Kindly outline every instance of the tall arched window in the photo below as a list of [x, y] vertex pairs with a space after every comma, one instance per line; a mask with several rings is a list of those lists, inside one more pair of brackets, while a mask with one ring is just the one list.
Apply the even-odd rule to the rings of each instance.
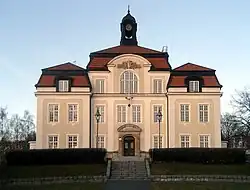
[[126, 71], [121, 75], [120, 80], [120, 92], [123, 93], [137, 93], [138, 91], [138, 80], [137, 76], [132, 72], [130, 71]]

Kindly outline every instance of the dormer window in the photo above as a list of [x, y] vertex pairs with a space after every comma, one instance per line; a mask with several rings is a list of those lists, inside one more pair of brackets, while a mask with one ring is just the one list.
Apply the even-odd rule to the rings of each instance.
[[199, 92], [199, 88], [200, 84], [199, 86], [199, 81], [189, 81], [189, 92]]
[[69, 90], [69, 80], [59, 80], [58, 83], [58, 91], [61, 92], [68, 92]]

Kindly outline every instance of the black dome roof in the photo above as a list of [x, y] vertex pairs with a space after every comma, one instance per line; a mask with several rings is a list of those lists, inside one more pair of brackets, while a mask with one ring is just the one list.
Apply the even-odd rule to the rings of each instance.
[[128, 21], [128, 20], [133, 22], [136, 23], [136, 19], [130, 14], [130, 11], [128, 11], [127, 15], [123, 17], [122, 22]]

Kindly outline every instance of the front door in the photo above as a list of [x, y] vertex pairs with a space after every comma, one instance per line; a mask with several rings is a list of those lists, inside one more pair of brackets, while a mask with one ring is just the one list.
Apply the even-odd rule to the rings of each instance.
[[124, 148], [124, 156], [135, 156], [135, 140], [133, 136], [127, 136], [125, 137], [124, 138], [124, 144], [123, 142]]

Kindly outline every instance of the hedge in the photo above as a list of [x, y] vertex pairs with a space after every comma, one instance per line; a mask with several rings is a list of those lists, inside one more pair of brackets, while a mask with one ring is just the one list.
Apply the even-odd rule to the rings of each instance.
[[245, 163], [246, 161], [245, 149], [241, 149], [215, 148], [166, 148], [164, 149], [150, 149], [149, 152], [150, 156], [154, 163], [155, 162], [182, 162], [193, 163], [214, 164], [238, 164]]
[[84, 149], [43, 149], [23, 150], [19, 150], [11, 151], [6, 154], [7, 165], [45, 165], [78, 164], [100, 164], [105, 163], [106, 149], [82, 148]]

